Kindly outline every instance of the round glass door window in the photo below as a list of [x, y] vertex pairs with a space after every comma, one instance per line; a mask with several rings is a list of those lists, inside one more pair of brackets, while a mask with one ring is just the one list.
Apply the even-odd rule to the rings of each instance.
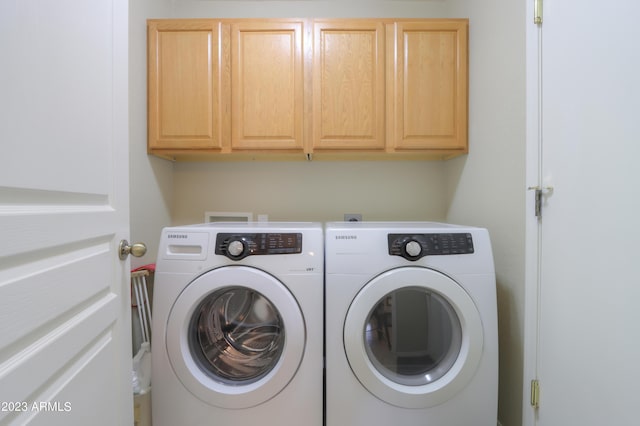
[[468, 293], [453, 279], [437, 271], [419, 267], [402, 267], [382, 273], [367, 283], [354, 298], [346, 315], [344, 327], [344, 346], [349, 364], [356, 377], [364, 387], [381, 400], [402, 408], [424, 408], [437, 405], [451, 398], [463, 389], [471, 380], [479, 364], [482, 354], [484, 338], [480, 313]]
[[259, 292], [243, 287], [226, 287], [212, 293], [206, 297], [194, 311], [189, 328], [190, 332], [189, 341], [190, 349], [200, 368], [213, 378], [228, 384], [247, 384], [259, 380], [271, 371], [279, 361], [284, 347], [284, 322], [274, 304]]
[[460, 351], [462, 339], [462, 331], [459, 319], [450, 303], [436, 292], [422, 288], [403, 288], [387, 294], [376, 303], [365, 323], [364, 337], [367, 355], [378, 371], [390, 380], [403, 385], [416, 386], [432, 383], [445, 375], [454, 364]]
[[306, 328], [301, 309], [293, 295], [279, 280], [261, 270], [245, 266], [226, 266], [205, 273], [194, 280], [181, 292], [170, 311], [167, 323], [165, 349], [174, 372], [179, 380], [191, 393], [207, 403], [219, 407], [235, 409], [254, 407], [272, 398], [284, 389], [294, 377], [303, 358], [306, 340]]

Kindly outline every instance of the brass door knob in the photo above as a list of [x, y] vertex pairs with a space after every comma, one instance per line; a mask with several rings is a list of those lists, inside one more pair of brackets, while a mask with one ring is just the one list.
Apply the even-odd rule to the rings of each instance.
[[119, 256], [121, 260], [125, 260], [129, 254], [133, 255], [135, 257], [142, 257], [147, 251], [147, 246], [143, 243], [135, 243], [129, 246], [129, 242], [125, 239], [122, 239], [119, 245]]

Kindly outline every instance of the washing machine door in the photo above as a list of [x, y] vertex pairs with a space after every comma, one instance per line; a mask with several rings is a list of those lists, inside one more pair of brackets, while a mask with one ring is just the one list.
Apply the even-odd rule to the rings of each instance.
[[344, 329], [344, 344], [348, 361], [355, 375], [366, 389], [381, 400], [402, 408], [425, 408], [437, 405], [451, 398], [468, 384], [476, 371], [482, 355], [483, 343], [483, 329], [480, 314], [469, 294], [454, 279], [434, 270], [417, 267], [406, 267], [388, 271], [371, 280], [355, 297], [347, 313]]
[[289, 383], [296, 373], [302, 359], [306, 338], [304, 319], [298, 303], [288, 289], [276, 278], [258, 269], [244, 266], [227, 266], [207, 272], [190, 283], [176, 300], [169, 314], [166, 335], [166, 348], [172, 368], [183, 385], [194, 395], [206, 403], [223, 408], [246, 408], [258, 405], [274, 397]]

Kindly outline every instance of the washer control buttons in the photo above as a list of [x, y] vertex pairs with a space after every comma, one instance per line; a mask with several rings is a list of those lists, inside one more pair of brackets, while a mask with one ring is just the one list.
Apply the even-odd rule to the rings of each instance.
[[218, 233], [216, 239], [216, 245], [215, 254], [223, 255], [233, 260], [240, 260], [251, 255], [297, 254], [302, 252], [302, 233]]
[[238, 240], [234, 240], [229, 243], [227, 247], [227, 251], [230, 256], [236, 258], [240, 256], [244, 253], [245, 249], [245, 247], [242, 241]]
[[471, 233], [428, 233], [424, 234], [388, 234], [388, 247], [389, 255], [400, 256], [408, 260], [415, 261], [425, 256], [442, 255], [451, 255], [470, 254], [474, 253], [473, 239]]

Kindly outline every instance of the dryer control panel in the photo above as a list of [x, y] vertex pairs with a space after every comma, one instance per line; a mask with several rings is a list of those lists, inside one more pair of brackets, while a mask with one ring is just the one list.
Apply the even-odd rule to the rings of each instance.
[[440, 255], [450, 255], [469, 254], [474, 253], [473, 239], [471, 233], [427, 233], [425, 234], [388, 234], [388, 245], [389, 255], [394, 255], [404, 257], [405, 259], [415, 261], [425, 256]]
[[215, 254], [223, 255], [233, 260], [239, 260], [251, 255], [267, 255], [290, 254], [297, 254], [302, 252], [302, 233], [218, 233], [216, 239], [216, 243]]

